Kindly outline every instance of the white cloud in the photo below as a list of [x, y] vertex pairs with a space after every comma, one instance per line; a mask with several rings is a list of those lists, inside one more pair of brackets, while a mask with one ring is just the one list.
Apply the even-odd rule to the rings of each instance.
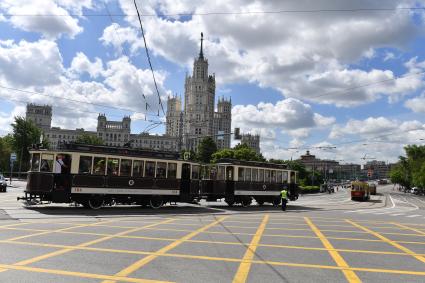
[[14, 43], [10, 41], [0, 44], [0, 78], [8, 81], [11, 86], [27, 87], [28, 86], [46, 86], [60, 83], [59, 77], [63, 71], [62, 58], [58, 47], [56, 43], [52, 41], [44, 40], [33, 42], [28, 42], [23, 40], [18, 43]]
[[410, 109], [414, 112], [419, 113], [425, 113], [425, 93], [423, 93], [423, 94], [419, 96], [408, 100], [404, 103], [405, 107], [409, 108]]
[[138, 37], [138, 32], [135, 28], [131, 27], [121, 27], [118, 23], [113, 23], [104, 29], [102, 37], [98, 39], [106, 46], [111, 45], [121, 54], [123, 53], [123, 45], [127, 43], [130, 47], [130, 50], [132, 54], [136, 53], [140, 48], [144, 47], [144, 45], [141, 37]]
[[[375, 56], [377, 49], [382, 47], [398, 49], [404, 48], [421, 30], [422, 22], [412, 20], [412, 13], [399, 10], [383, 13], [360, 12], [352, 13], [306, 13], [223, 15], [196, 16], [181, 18], [177, 16], [169, 17], [145, 17], [144, 22], [148, 44], [155, 54], [190, 68], [194, 57], [198, 51], [200, 31], [205, 33], [205, 53], [210, 63], [210, 70], [216, 73], [217, 83], [242, 82], [251, 82], [263, 87], [273, 87], [287, 97], [293, 97], [345, 107], [358, 105], [374, 101], [383, 95], [389, 95], [392, 101], [405, 94], [422, 87], [422, 76], [401, 78], [385, 83], [353, 90], [343, 95], [329, 95], [314, 98], [319, 94], [330, 92], [340, 92], [348, 88], [360, 85], [368, 85], [380, 80], [392, 79], [396, 76], [389, 70], [374, 70], [366, 71], [350, 67], [361, 60]], [[195, 5], [186, 1], [150, 1], [143, 8], [143, 13], [178, 13], [231, 12], [321, 9], [327, 7], [348, 9], [353, 8], [380, 8], [379, 3], [358, 1], [307, 1], [265, 2], [236, 0], [231, 2], [221, 0], [213, 2], [207, 1]], [[390, 0], [386, 2], [387, 7], [398, 7], [411, 1]], [[124, 12], [131, 12], [134, 8], [126, 1], [121, 0], [121, 6]], [[128, 22], [137, 28], [137, 22], [128, 17]]]
[[386, 61], [395, 59], [395, 54], [391, 52], [386, 52], [384, 57], [383, 61]]
[[94, 62], [91, 62], [84, 53], [80, 52], [78, 52], [72, 61], [69, 70], [71, 74], [72, 75], [77, 76], [86, 72], [87, 73], [89, 74], [91, 78], [97, 78], [103, 71], [103, 63], [101, 59], [97, 57], [95, 58]]
[[63, 1], [45, 0], [5, 0], [0, 2], [0, 10], [3, 10], [5, 14], [12, 15], [7, 19], [15, 27], [30, 32], [37, 32], [42, 34], [45, 38], [52, 39], [58, 38], [63, 34], [67, 34], [70, 38], [74, 38], [78, 33], [83, 32], [83, 28], [79, 25], [78, 19], [70, 15], [67, 9], [70, 9], [74, 13], [81, 13], [83, 8], [92, 8], [91, 1], [71, 1], [67, 0]]
[[334, 125], [330, 134], [329, 133], [329, 138], [334, 139], [342, 137], [344, 135], [359, 135], [363, 136], [380, 134], [389, 132], [393, 131], [397, 128], [398, 124], [396, 121], [390, 120], [384, 117], [380, 117], [374, 118], [375, 117], [370, 117], [364, 120], [359, 120], [351, 119], [343, 126], [338, 125]]

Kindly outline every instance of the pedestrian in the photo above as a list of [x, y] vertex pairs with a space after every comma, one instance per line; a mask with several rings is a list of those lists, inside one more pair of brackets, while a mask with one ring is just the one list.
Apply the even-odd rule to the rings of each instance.
[[287, 191], [288, 190], [284, 189], [281, 191], [282, 207], [282, 211], [286, 211], [287, 201]]

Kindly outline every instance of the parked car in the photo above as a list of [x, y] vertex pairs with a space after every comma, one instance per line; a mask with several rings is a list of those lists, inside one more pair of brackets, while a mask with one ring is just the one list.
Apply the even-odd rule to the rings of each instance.
[[0, 174], [0, 192], [6, 192], [7, 188], [7, 182], [3, 175]]

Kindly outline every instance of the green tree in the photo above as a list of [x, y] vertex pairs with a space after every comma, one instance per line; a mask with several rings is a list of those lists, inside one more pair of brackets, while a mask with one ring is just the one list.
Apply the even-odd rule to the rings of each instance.
[[17, 159], [19, 164], [19, 168], [21, 171], [25, 171], [28, 169], [30, 156], [28, 149], [31, 145], [36, 144], [40, 142], [41, 131], [33, 122], [22, 117], [15, 117], [15, 121], [11, 124], [13, 130], [11, 142], [12, 148], [17, 154]]
[[95, 135], [87, 134], [88, 133], [83, 133], [83, 134], [77, 137], [76, 139], [76, 143], [86, 144], [95, 145], [103, 145], [103, 140]]
[[0, 137], [0, 172], [4, 172], [9, 170], [10, 164], [9, 165], [10, 159], [10, 155], [12, 151], [12, 136], [10, 135], [6, 135], [8, 136]]
[[215, 162], [220, 159], [225, 158], [230, 158], [239, 160], [250, 161], [262, 161], [262, 162], [266, 161], [264, 157], [260, 154], [258, 154], [251, 148], [245, 144], [238, 144], [232, 149], [224, 149], [220, 150], [213, 154], [212, 158], [213, 162]]
[[206, 163], [210, 163], [212, 156], [217, 150], [217, 146], [213, 139], [210, 137], [206, 137], [204, 138], [203, 138], [198, 147], [198, 152], [197, 157], [199, 161]]

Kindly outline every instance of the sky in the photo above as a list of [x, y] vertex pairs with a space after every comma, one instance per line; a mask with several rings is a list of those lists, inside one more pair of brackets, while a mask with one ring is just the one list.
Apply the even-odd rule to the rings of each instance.
[[[403, 147], [409, 144], [425, 144], [425, 1], [397, 0], [368, 1], [332, 0], [263, 1], [241, 0], [228, 1], [154, 0], [136, 1], [139, 9], [158, 89], [164, 108], [170, 95], [184, 95], [184, 77], [192, 72], [193, 60], [199, 54], [200, 32], [204, 33], [204, 54], [209, 63], [209, 71], [216, 76], [216, 100], [222, 96], [232, 99], [232, 128], [239, 127], [243, 133], [261, 134], [261, 152], [268, 158], [296, 159], [308, 149], [319, 158], [333, 159], [345, 163], [361, 163], [373, 159], [394, 163], [403, 152]], [[139, 22], [133, 0], [80, 0], [1, 0], [0, 5], [0, 136], [8, 134], [15, 116], [24, 116], [26, 102], [53, 105], [53, 126], [69, 129], [82, 128], [95, 131], [98, 113], [105, 113], [110, 120], [121, 120], [125, 114], [132, 118], [132, 134], [148, 130], [153, 134], [164, 134], [164, 126], [151, 127], [154, 121], [165, 121], [149, 66]]]

